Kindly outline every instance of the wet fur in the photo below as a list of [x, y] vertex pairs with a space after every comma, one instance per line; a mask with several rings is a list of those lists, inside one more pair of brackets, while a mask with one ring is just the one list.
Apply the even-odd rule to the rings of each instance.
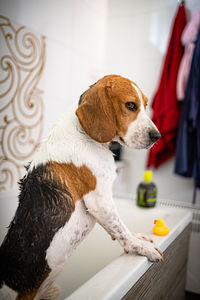
[[22, 294], [37, 290], [51, 271], [45, 259], [46, 251], [50, 244], [56, 232], [69, 220], [71, 215], [75, 208], [71, 195], [66, 188], [55, 176], [49, 169], [47, 165], [41, 165], [35, 168], [20, 181], [20, 187], [19, 204], [14, 218], [11, 223], [7, 234], [0, 248], [0, 255], [1, 259], [0, 264], [1, 278], [8, 286]]

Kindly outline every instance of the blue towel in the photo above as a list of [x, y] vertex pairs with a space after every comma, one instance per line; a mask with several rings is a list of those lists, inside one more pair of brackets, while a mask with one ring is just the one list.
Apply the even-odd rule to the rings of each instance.
[[[200, 31], [199, 31], [192, 61], [186, 92], [182, 110], [177, 142], [176, 152], [175, 169], [175, 173], [187, 177], [193, 177], [195, 182], [195, 195], [196, 193], [196, 188], [200, 186]], [[195, 199], [194, 196], [193, 203]]]

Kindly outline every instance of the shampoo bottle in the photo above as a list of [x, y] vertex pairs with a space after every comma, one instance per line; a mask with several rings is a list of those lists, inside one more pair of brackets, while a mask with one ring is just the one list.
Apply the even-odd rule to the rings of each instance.
[[137, 190], [137, 203], [139, 206], [148, 207], [154, 207], [156, 203], [157, 197], [157, 189], [156, 185], [152, 182], [152, 171], [145, 171], [144, 174], [144, 181], [139, 184]]

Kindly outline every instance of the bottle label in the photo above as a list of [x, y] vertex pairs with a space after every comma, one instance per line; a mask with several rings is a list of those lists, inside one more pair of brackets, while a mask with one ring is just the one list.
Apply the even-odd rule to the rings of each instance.
[[148, 197], [147, 202], [156, 202], [156, 198], [149, 198]]
[[152, 188], [154, 189], [152, 191], [148, 191], [147, 194], [147, 196], [146, 201], [149, 202], [155, 202], [156, 200], [156, 188]]
[[140, 206], [145, 206], [143, 207], [150, 206], [155, 206], [155, 203], [157, 199], [157, 189], [155, 185], [153, 184], [140, 184], [138, 188], [138, 199], [137, 199], [139, 207]]
[[138, 204], [141, 206], [146, 206], [145, 201], [146, 197], [145, 193], [146, 195], [146, 189], [140, 188], [138, 192]]

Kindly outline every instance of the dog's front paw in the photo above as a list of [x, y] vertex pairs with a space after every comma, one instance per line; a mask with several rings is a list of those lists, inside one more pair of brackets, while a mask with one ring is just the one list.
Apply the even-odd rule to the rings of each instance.
[[161, 252], [157, 249], [153, 243], [147, 241], [141, 240], [140, 239], [139, 243], [130, 245], [129, 246], [128, 248], [124, 249], [126, 253], [133, 252], [135, 252], [140, 255], [145, 256], [151, 261], [154, 262], [164, 261], [163, 256], [162, 252]]
[[141, 241], [142, 243], [141, 247], [138, 250], [138, 254], [142, 255], [147, 257], [150, 261], [155, 262], [164, 261], [162, 252], [159, 251], [151, 242]]

